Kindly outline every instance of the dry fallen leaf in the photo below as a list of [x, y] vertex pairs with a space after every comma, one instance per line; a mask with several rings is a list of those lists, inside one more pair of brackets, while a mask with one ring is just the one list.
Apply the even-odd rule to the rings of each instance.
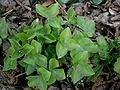
[[45, 1], [42, 5], [44, 6], [48, 6], [54, 2], [54, 0], [49, 0]]

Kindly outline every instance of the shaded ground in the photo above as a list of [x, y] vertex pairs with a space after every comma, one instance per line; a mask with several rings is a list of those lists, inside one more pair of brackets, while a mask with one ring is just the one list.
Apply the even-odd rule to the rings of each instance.
[[[72, 4], [66, 5], [61, 5], [61, 15], [65, 15], [66, 14], [65, 11], [66, 11], [68, 7], [72, 6], [75, 9], [76, 15], [84, 16], [89, 18], [93, 18], [96, 22], [96, 30], [97, 30], [95, 34], [96, 36], [100, 34], [109, 38], [113, 38], [119, 36], [120, 34], [120, 3], [116, 1], [108, 0], [107, 1], [99, 5], [95, 5], [90, 3], [91, 2], [86, 2], [82, 3], [78, 2]], [[16, 29], [18, 30], [24, 23], [29, 24], [36, 18], [40, 18], [41, 22], [42, 21], [45, 19], [36, 14], [35, 9], [35, 4], [38, 3], [44, 3], [46, 6], [46, 0], [0, 0], [0, 17], [6, 17], [6, 19], [9, 25], [9, 30]], [[95, 80], [93, 82], [87, 83], [84, 82], [75, 86], [69, 80], [60, 81], [62, 82], [57, 82], [52, 86], [50, 86], [48, 90], [120, 90], [120, 83], [119, 79], [120, 76], [116, 76], [115, 72], [114, 74], [110, 67], [106, 67], [105, 69], [105, 73]], [[2, 72], [3, 63], [2, 59], [3, 61], [4, 54], [9, 46], [5, 39], [4, 42], [1, 48], [0, 56], [0, 90], [37, 90], [35, 89], [28, 88], [25, 79], [25, 74], [23, 73], [19, 70], [16, 72], [11, 71], [9, 72]], [[50, 0], [47, 0], [51, 2], [47, 2], [48, 5], [54, 1]]]

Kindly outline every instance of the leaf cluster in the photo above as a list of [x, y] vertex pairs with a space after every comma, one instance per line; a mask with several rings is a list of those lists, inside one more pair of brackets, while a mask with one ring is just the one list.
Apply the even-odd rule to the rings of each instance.
[[[3, 71], [14, 70], [16, 70], [18, 65], [19, 65], [24, 68], [27, 75], [26, 79], [28, 80], [28, 85], [31, 87], [36, 87], [41, 90], [47, 90], [48, 86], [56, 82], [56, 80], [60, 81], [66, 79], [67, 77], [71, 78], [72, 82], [75, 84], [85, 77], [89, 77], [93, 79], [95, 77], [99, 76], [102, 72], [103, 69], [106, 64], [110, 64], [114, 61], [114, 70], [118, 73], [120, 73], [119, 62], [120, 64], [120, 56], [119, 52], [120, 47], [119, 42], [120, 44], [120, 40], [118, 37], [114, 40], [108, 40], [104, 37], [101, 35], [94, 41], [91, 40], [96, 29], [95, 28], [95, 24], [94, 20], [74, 15], [74, 11], [72, 7], [69, 8], [65, 17], [61, 17], [57, 14], [59, 14], [59, 5], [57, 4], [53, 4], [48, 7], [45, 7], [39, 4], [36, 5], [36, 10], [38, 14], [44, 17], [45, 17], [45, 24], [41, 23], [39, 19], [35, 19], [31, 24], [32, 25], [25, 25], [19, 30], [14, 30], [12, 31], [12, 35], [8, 37], [9, 43], [10, 41], [11, 46], [8, 50], [5, 58], [4, 59], [4, 66]], [[73, 27], [79, 27], [75, 30], [73, 30]], [[113, 49], [118, 50], [113, 53], [112, 54]], [[2, 36], [0, 37], [6, 38], [6, 36]], [[3, 32], [5, 27], [2, 28]], [[0, 23], [1, 27], [3, 26]], [[67, 72], [64, 70], [67, 69]], [[5, 23], [0, 22], [3, 24]], [[7, 25], [6, 23], [5, 26]], [[100, 63], [103, 62], [102, 64]], [[65, 65], [66, 67], [63, 66]], [[37, 74], [32, 74], [35, 73]]]

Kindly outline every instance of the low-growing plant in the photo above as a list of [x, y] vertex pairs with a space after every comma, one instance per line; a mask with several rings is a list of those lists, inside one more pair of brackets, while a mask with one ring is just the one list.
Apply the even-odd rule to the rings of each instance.
[[[26, 79], [28, 80], [28, 85], [31, 87], [36, 87], [40, 89], [41, 90], [47, 90], [48, 86], [56, 82], [56, 80], [60, 81], [65, 79], [69, 76], [74, 84], [75, 84], [81, 80], [84, 77], [88, 76], [92, 78], [100, 75], [103, 69], [106, 64], [110, 64], [114, 61], [115, 62], [114, 66], [114, 70], [118, 73], [120, 73], [119, 62], [120, 64], [120, 56], [119, 52], [120, 47], [119, 43], [120, 41], [119, 37], [114, 40], [106, 40], [102, 35], [98, 36], [96, 40], [94, 41], [91, 40], [96, 29], [95, 28], [95, 22], [91, 19], [86, 18], [79, 16], [75, 16], [74, 13], [75, 13], [72, 7], [69, 8], [65, 17], [61, 17], [57, 14], [59, 14], [59, 8], [58, 4], [53, 4], [48, 7], [43, 6], [39, 4], [36, 5], [36, 10], [38, 14], [46, 18], [44, 24], [37, 19], [32, 22], [31, 25], [25, 25], [19, 30], [13, 30], [11, 35], [8, 39], [11, 45], [11, 46], [8, 50], [5, 58], [4, 59], [4, 66], [3, 71], [14, 70], [16, 70], [17, 66], [19, 65], [23, 67], [24, 68], [27, 75]], [[115, 53], [112, 53], [112, 49], [116, 49]], [[100, 62], [104, 62], [101, 65]]]

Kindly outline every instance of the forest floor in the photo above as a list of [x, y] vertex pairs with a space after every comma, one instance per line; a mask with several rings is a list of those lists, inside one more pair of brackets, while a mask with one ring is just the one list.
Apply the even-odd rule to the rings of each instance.
[[[96, 24], [96, 28], [97, 32], [104, 36], [109, 38], [113, 38], [117, 36], [120, 36], [120, 3], [114, 0], [106, 0], [106, 2], [104, 2], [98, 5], [93, 4], [90, 2], [89, 1], [83, 2], [82, 3], [78, 1], [76, 2], [64, 5], [61, 5], [61, 15], [65, 15], [66, 10], [71, 6], [74, 8], [76, 16], [77, 15], [78, 15], [91, 18], [95, 20]], [[55, 0], [0, 0], [0, 18], [3, 17], [5, 17], [9, 26], [9, 29], [18, 29], [21, 27], [23, 23], [28, 24], [30, 24], [34, 19], [39, 18], [42, 20], [43, 18], [36, 13], [35, 9], [35, 5], [39, 3], [47, 6], [55, 2], [53, 1]], [[119, 80], [115, 82], [113, 79], [114, 78], [115, 79], [116, 78], [114, 72], [113, 73], [110, 67], [109, 67], [104, 75], [102, 75], [93, 82], [87, 83], [86, 83], [83, 85], [78, 85], [73, 87], [69, 87], [69, 83], [68, 85], [67, 81], [56, 82], [55, 84], [50, 86], [48, 90], [120, 90], [120, 82]], [[6, 42], [4, 42], [1, 47], [0, 54], [0, 90], [35, 90], [37, 89], [30, 88], [28, 87], [25, 79], [25, 75], [20, 75], [20, 73], [19, 72], [16, 76], [16, 73], [12, 71], [10, 72], [3, 72], [2, 69], [4, 54], [6, 51], [7, 47], [8, 47]], [[18, 77], [17, 79], [14, 77]]]

